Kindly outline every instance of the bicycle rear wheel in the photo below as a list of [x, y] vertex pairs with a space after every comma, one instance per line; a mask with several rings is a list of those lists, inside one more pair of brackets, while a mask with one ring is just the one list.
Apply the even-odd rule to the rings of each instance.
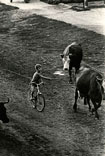
[[37, 96], [36, 105], [36, 110], [40, 112], [42, 112], [44, 110], [45, 106], [45, 99], [43, 95], [42, 94], [38, 94]]

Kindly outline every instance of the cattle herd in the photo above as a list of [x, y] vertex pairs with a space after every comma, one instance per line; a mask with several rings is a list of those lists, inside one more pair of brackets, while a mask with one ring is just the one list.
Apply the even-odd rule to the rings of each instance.
[[[87, 103], [89, 107], [89, 111], [93, 112], [92, 113], [92, 115], [95, 111], [95, 116], [98, 120], [99, 118], [99, 116], [97, 111], [98, 109], [101, 105], [102, 99], [103, 99], [104, 91], [103, 83], [104, 79], [102, 74], [98, 71], [88, 65], [84, 64], [85, 65], [81, 65], [81, 62], [83, 58], [83, 53], [81, 45], [75, 42], [73, 42], [73, 43], [66, 47], [66, 48], [61, 56], [63, 63], [63, 70], [69, 70], [70, 80], [71, 83], [72, 81], [72, 75], [73, 67], [75, 70], [75, 82], [76, 86], [75, 93], [75, 101], [73, 107], [73, 108], [76, 113], [77, 109], [77, 101], [78, 97], [84, 98], [84, 102], [85, 106]], [[92, 110], [91, 108], [90, 101], [92, 102], [93, 106]]]
[[[104, 79], [102, 74], [98, 71], [94, 69], [88, 65], [87, 64], [81, 65], [81, 63], [83, 59], [83, 51], [81, 45], [75, 42], [73, 42], [73, 43], [66, 47], [63, 53], [61, 56], [63, 63], [63, 70], [68, 70], [69, 72], [70, 79], [69, 80], [70, 83], [75, 82], [75, 98], [74, 96], [75, 101], [73, 107], [73, 108], [76, 113], [77, 109], [77, 102], [78, 98], [83, 98], [84, 100], [84, 105], [88, 104], [89, 108], [89, 111], [91, 111], [93, 115], [94, 112], [97, 119], [99, 119], [99, 116], [97, 111], [101, 104], [103, 97], [104, 93], [104, 89], [103, 85]], [[5, 104], [9, 102], [9, 98], [8, 101], [4, 102], [0, 102], [0, 120], [4, 123], [8, 123], [9, 121], [9, 120], [6, 114], [6, 109], [4, 105]], [[73, 69], [75, 69], [75, 81], [73, 81]], [[91, 103], [93, 104], [93, 108], [91, 108]]]

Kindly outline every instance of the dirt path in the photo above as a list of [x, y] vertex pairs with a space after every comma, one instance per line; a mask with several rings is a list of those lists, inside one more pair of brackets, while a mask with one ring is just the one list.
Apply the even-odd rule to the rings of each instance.
[[[94, 31], [100, 34], [104, 34], [105, 36], [105, 10], [104, 6], [103, 1], [99, 2], [89, 2], [89, 6], [91, 7], [91, 10], [87, 11], [76, 11], [71, 9], [71, 7], [74, 5], [67, 4], [52, 5], [47, 4], [42, 2], [38, 0], [31, 0], [30, 3], [26, 4], [21, 0], [14, 0], [12, 4], [8, 1], [10, 0], [0, 0], [0, 2], [5, 3], [9, 5], [16, 6], [20, 8], [20, 9], [29, 10], [30, 10], [30, 14], [36, 13], [36, 14], [53, 19], [54, 19], [75, 25], [82, 28], [86, 28], [86, 29]], [[81, 3], [80, 7], [82, 5]], [[77, 4], [73, 4], [75, 5]], [[78, 3], [77, 5], [79, 5]]]
[[[59, 55], [67, 45], [75, 40], [77, 41], [81, 40], [84, 52], [84, 60], [103, 72], [104, 72], [105, 62], [104, 63], [105, 42], [104, 44], [105, 37], [97, 34], [93, 32], [78, 28], [69, 24], [49, 19], [33, 14], [28, 10], [14, 10], [12, 11], [1, 11], [0, 20], [1, 25], [0, 26], [0, 48], [1, 46], [0, 55], [0, 82], [1, 94], [10, 97], [11, 101], [9, 105], [7, 105], [8, 115], [11, 122], [5, 125], [1, 125], [0, 134], [1, 141], [0, 148], [2, 152], [6, 153], [5, 156], [10, 152], [13, 156], [23, 155], [28, 156], [70, 156], [104, 156], [105, 152], [104, 150], [105, 146], [105, 109], [104, 100], [102, 106], [99, 111], [100, 117], [99, 121], [94, 118], [88, 111], [88, 107], [83, 105], [82, 106], [83, 101], [79, 101], [79, 107], [77, 115], [72, 110], [74, 99], [74, 86], [68, 83], [68, 75], [62, 76], [52, 74], [58, 70], [62, 70], [62, 62]], [[40, 113], [32, 109], [27, 98], [29, 79], [20, 76], [8, 71], [9, 70], [16, 72], [26, 77], [31, 77], [34, 71], [34, 65], [36, 62], [43, 64], [43, 73], [47, 76], [56, 77], [56, 81], [49, 81], [45, 82], [45, 88], [42, 90], [46, 99], [46, 106], [44, 112]]]

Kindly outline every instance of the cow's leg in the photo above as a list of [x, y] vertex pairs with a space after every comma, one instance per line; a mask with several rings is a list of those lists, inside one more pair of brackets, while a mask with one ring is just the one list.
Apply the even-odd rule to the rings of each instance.
[[80, 68], [80, 62], [76, 64], [78, 65], [75, 66], [75, 74], [77, 74]]
[[71, 77], [72, 73], [72, 68], [70, 68], [69, 71], [69, 83], [72, 83], [72, 75]]
[[74, 67], [71, 65], [70, 64], [69, 70], [69, 74], [70, 80], [69, 81], [70, 83], [74, 82], [75, 84], [76, 78], [76, 74], [78, 70], [78, 68]]
[[92, 99], [91, 98], [92, 104], [93, 102], [94, 108], [92, 110], [92, 115], [94, 111], [95, 112], [95, 116], [98, 120], [99, 118], [99, 116], [97, 110], [99, 107], [100, 106], [97, 106], [96, 102]]
[[87, 97], [87, 102], [89, 107], [89, 111], [91, 111], [90, 99], [91, 98]]
[[73, 108], [76, 113], [77, 109], [77, 103], [78, 95], [78, 91], [76, 87], [75, 94], [75, 101], [73, 107]]
[[87, 97], [84, 97], [84, 105], [87, 105], [87, 103], [89, 107], [89, 111], [91, 111], [90, 99], [87, 95]]
[[88, 98], [84, 97], [84, 105], [87, 105], [87, 99]]
[[72, 72], [71, 76], [72, 78], [72, 82], [75, 83], [76, 81], [76, 69], [77, 68], [73, 67], [71, 72]]

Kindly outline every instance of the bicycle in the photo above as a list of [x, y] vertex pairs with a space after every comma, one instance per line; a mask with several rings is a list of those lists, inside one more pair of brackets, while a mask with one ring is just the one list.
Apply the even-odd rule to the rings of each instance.
[[34, 83], [38, 86], [36, 87], [37, 89], [37, 94], [36, 95], [34, 94], [32, 99], [30, 99], [31, 95], [31, 89], [29, 92], [29, 99], [32, 104], [33, 104], [33, 108], [37, 110], [38, 112], [42, 112], [44, 110], [45, 106], [45, 100], [44, 95], [40, 92], [39, 87], [42, 83], [43, 85], [43, 82], [42, 82], [39, 84]]

